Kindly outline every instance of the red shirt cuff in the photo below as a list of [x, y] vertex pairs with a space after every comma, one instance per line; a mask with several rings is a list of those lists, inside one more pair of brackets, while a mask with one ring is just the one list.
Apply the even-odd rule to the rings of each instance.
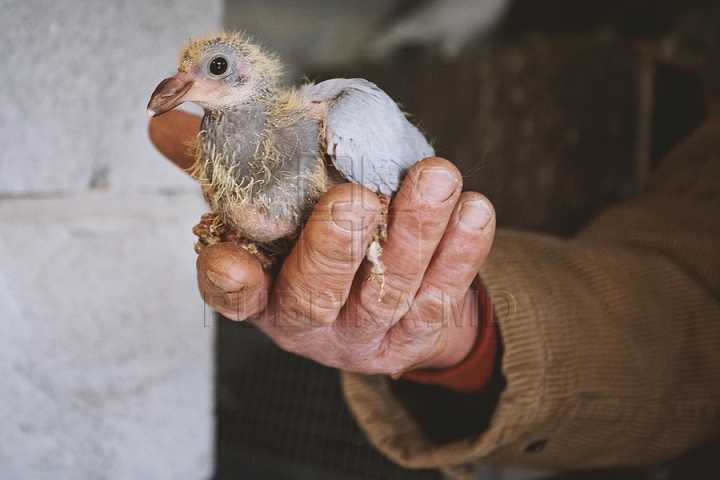
[[478, 314], [479, 330], [475, 344], [466, 358], [458, 364], [449, 368], [438, 370], [425, 370], [421, 369], [405, 372], [401, 378], [414, 382], [442, 387], [458, 393], [472, 393], [481, 390], [488, 382], [493, 372], [497, 347], [497, 337], [493, 319], [492, 305], [487, 292], [479, 276], [476, 276], [472, 284], [478, 295]]

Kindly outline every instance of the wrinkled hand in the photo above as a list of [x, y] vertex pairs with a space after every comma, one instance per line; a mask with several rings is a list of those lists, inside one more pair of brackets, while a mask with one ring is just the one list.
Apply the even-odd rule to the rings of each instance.
[[[372, 233], [379, 219], [380, 203], [376, 195], [358, 184], [342, 184], [332, 189], [320, 200], [293, 250], [283, 264], [276, 278], [262, 269], [256, 259], [238, 245], [226, 243], [203, 249], [197, 260], [198, 284], [205, 303], [233, 320], [250, 319], [282, 348], [326, 365], [360, 373], [397, 375], [412, 368], [446, 368], [459, 363], [473, 347], [478, 332], [477, 309], [470, 285], [489, 251], [495, 231], [495, 216], [490, 201], [476, 192], [461, 193], [462, 177], [453, 165], [441, 158], [428, 158], [413, 166], [389, 207], [388, 241], [383, 244], [382, 259], [387, 269], [385, 296], [378, 302], [379, 284], [368, 280], [371, 266], [363, 258]], [[180, 111], [174, 111], [150, 121], [150, 136], [157, 148], [182, 168], [189, 168], [195, 155], [188, 145], [199, 129], [199, 117]]]

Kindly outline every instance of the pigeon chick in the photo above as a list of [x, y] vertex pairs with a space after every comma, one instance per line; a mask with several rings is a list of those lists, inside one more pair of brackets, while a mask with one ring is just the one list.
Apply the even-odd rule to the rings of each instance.
[[[434, 155], [433, 149], [422, 134], [408, 120], [391, 98], [375, 85], [363, 79], [336, 79], [289, 89], [280, 84], [281, 67], [278, 60], [240, 34], [223, 33], [191, 40], [180, 55], [178, 73], [162, 81], [153, 93], [147, 108], [148, 117], [160, 115], [185, 102], [194, 102], [204, 109], [194, 174], [215, 217], [205, 216], [195, 230], [202, 239], [198, 247], [221, 240], [234, 240], [257, 255], [266, 268], [270, 262], [262, 261], [290, 249], [302, 225], [321, 196], [334, 185], [346, 181], [362, 184], [379, 195], [386, 206], [410, 167], [423, 158]], [[380, 259], [380, 243], [387, 229], [381, 224], [368, 247], [368, 258], [373, 264], [372, 276], [384, 287], [384, 267]]]

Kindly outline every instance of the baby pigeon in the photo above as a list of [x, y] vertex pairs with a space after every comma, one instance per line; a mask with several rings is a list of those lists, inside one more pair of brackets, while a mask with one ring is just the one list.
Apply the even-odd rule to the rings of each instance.
[[[234, 240], [256, 255], [265, 268], [271, 265], [272, 256], [290, 249], [301, 227], [322, 195], [334, 185], [346, 181], [362, 184], [379, 195], [386, 206], [410, 167], [423, 158], [434, 155], [434, 150], [388, 95], [371, 82], [361, 79], [336, 79], [289, 89], [280, 84], [281, 67], [278, 59], [237, 33], [222, 33], [191, 40], [180, 55], [178, 73], [162, 81], [153, 93], [147, 108], [148, 117], [160, 115], [185, 102], [194, 102], [204, 109], [197, 159], [193, 171], [213, 212], [212, 216], [205, 216], [195, 230], [200, 239], [195, 249], [223, 240]], [[372, 275], [384, 288], [384, 267], [380, 259], [381, 250], [379, 242], [387, 234], [382, 224], [368, 247], [367, 256], [373, 265]]]

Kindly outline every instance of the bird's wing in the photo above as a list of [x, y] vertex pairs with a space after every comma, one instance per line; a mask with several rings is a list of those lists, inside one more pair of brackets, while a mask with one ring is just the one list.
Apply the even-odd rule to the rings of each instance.
[[303, 87], [301, 93], [309, 103], [326, 107], [322, 129], [327, 150], [336, 168], [344, 177], [352, 182], [361, 184], [378, 193], [390, 195], [397, 191], [400, 183], [411, 166], [423, 158], [434, 155], [434, 151], [420, 131], [410, 123], [394, 101], [373, 83], [360, 79], [335, 79]]

